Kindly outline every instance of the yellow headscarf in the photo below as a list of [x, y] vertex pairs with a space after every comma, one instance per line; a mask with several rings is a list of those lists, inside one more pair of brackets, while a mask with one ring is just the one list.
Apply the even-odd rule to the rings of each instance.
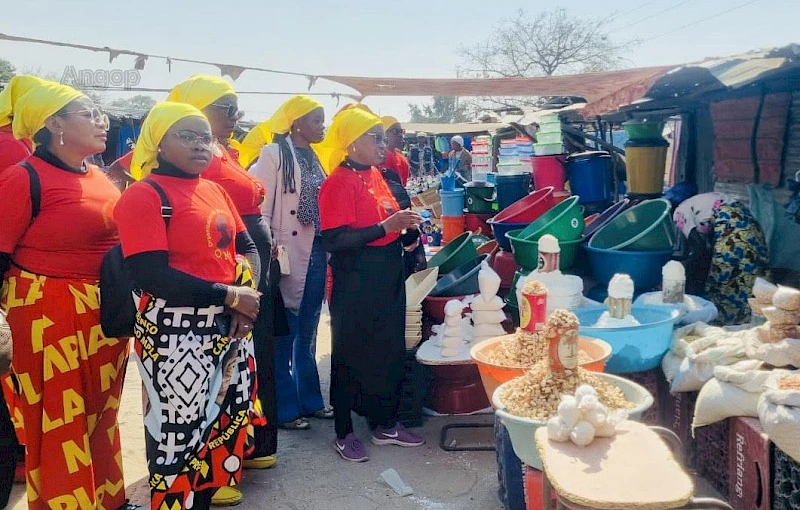
[[14, 116], [12, 126], [15, 139], [32, 139], [35, 134], [44, 127], [47, 119], [55, 114], [71, 102], [84, 96], [82, 92], [66, 85], [48, 81], [43, 81], [19, 97], [14, 106]]
[[343, 162], [347, 154], [347, 147], [372, 128], [381, 124], [381, 119], [361, 107], [356, 106], [343, 108], [334, 118], [324, 140], [316, 148], [321, 164], [328, 175]]
[[382, 116], [381, 119], [384, 129], [387, 130], [391, 128], [393, 126], [397, 124], [400, 124], [399, 120], [395, 117], [391, 116]]
[[242, 142], [239, 151], [239, 164], [245, 169], [249, 167], [255, 159], [259, 157], [261, 149], [266, 145], [272, 143], [273, 139], [273, 131], [271, 125], [271, 120], [267, 120], [253, 127], [245, 137]]
[[254, 127], [243, 140], [240, 152], [239, 162], [242, 167], [246, 168], [258, 157], [263, 146], [272, 143], [274, 134], [288, 134], [294, 122], [315, 110], [323, 107], [322, 103], [308, 96], [299, 95], [291, 98], [282, 104], [269, 120], [263, 122]]
[[133, 152], [130, 173], [137, 181], [145, 178], [157, 165], [158, 148], [161, 141], [171, 127], [178, 121], [184, 118], [194, 116], [206, 118], [204, 114], [196, 107], [188, 104], [173, 102], [162, 102], [155, 105], [150, 111], [142, 125], [140, 135]]
[[169, 94], [166, 101], [190, 104], [196, 107], [197, 109], [202, 110], [220, 98], [227, 95], [237, 95], [232, 85], [222, 78], [209, 75], [195, 75], [175, 86]]
[[12, 117], [15, 105], [20, 97], [32, 88], [46, 82], [36, 76], [22, 75], [12, 77], [7, 85], [0, 93], [0, 127], [9, 125], [12, 121]]

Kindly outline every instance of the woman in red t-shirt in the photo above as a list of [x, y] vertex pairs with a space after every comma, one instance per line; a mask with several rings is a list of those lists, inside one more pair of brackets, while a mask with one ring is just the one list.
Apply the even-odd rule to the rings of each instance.
[[[134, 151], [132, 171], [147, 178], [128, 187], [114, 210], [124, 256], [134, 281], [140, 286], [134, 352], [146, 389], [145, 418], [147, 457], [150, 474], [151, 508], [208, 508], [213, 497], [232, 504], [242, 500], [242, 494], [232, 486], [240, 481], [249, 417], [253, 410], [254, 370], [252, 326], [258, 315], [259, 297], [254, 288], [260, 265], [258, 254], [230, 197], [218, 184], [199, 178], [212, 159], [213, 138], [207, 120], [199, 110], [188, 104], [166, 102], [155, 105], [142, 127], [142, 133]], [[253, 269], [252, 277], [237, 255], [245, 255]], [[163, 201], [168, 202], [169, 220], [164, 219]]]
[[[28, 507], [34, 509], [87, 506], [117, 509], [126, 505], [117, 414], [129, 344], [127, 339], [105, 338], [100, 327], [98, 279], [103, 255], [117, 243], [117, 231], [111, 214], [120, 194], [98, 167], [84, 165], [85, 157], [105, 150], [108, 119], [83, 93], [63, 85], [46, 81], [21, 95], [14, 109], [13, 130], [17, 139], [32, 139], [36, 147], [34, 155], [0, 174], [0, 217], [4, 218], [0, 235], [0, 268], [7, 291], [1, 302], [13, 334], [13, 371], [21, 387], [18, 403], [25, 429]], [[30, 174], [39, 179], [39, 194], [32, 187]], [[33, 207], [38, 198], [38, 215]]]
[[400, 209], [379, 171], [375, 167], [385, 160], [385, 134], [379, 118], [359, 108], [347, 108], [336, 116], [320, 148], [320, 158], [332, 173], [323, 185], [319, 195], [323, 245], [331, 254], [333, 285], [330, 305], [332, 336], [331, 402], [334, 407], [336, 439], [333, 447], [347, 461], [362, 462], [369, 460], [365, 448], [353, 433], [351, 410], [366, 417], [372, 429], [372, 442], [379, 445], [390, 444], [409, 447], [422, 445], [425, 441], [396, 421], [405, 355], [405, 280], [402, 260], [403, 246], [418, 242], [420, 217], [416, 212]]
[[266, 425], [256, 427], [254, 433], [254, 450], [245, 462], [245, 468], [263, 469], [275, 466], [277, 447], [277, 409], [274, 371], [275, 357], [274, 340], [276, 327], [279, 334], [285, 334], [287, 327], [282, 305], [276, 298], [270, 287], [271, 265], [273, 246], [269, 224], [262, 217], [260, 207], [267, 191], [261, 181], [248, 173], [238, 164], [238, 152], [228, 145], [233, 130], [244, 112], [238, 109], [238, 99], [234, 89], [228, 82], [218, 77], [203, 75], [197, 75], [175, 86], [168, 99], [192, 105], [201, 110], [208, 119], [212, 133], [218, 142], [214, 144], [211, 164], [202, 172], [202, 178], [218, 183], [231, 198], [258, 250], [261, 264], [261, 274], [258, 289], [264, 296], [261, 309], [253, 331], [258, 383], [258, 396], [267, 421]]

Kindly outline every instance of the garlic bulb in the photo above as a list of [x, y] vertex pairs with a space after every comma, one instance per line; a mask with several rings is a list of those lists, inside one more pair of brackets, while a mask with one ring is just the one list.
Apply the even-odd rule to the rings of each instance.
[[579, 420], [580, 422], [581, 414], [577, 406], [575, 397], [568, 395], [564, 395], [558, 407], [558, 415], [566, 424], [571, 429]]
[[592, 424], [586, 421], [581, 421], [575, 425], [570, 434], [571, 441], [579, 446], [587, 446], [592, 442], [595, 436], [595, 429]]
[[570, 440], [571, 429], [567, 425], [560, 417], [554, 417], [547, 421], [548, 439], [558, 442], [565, 442]]

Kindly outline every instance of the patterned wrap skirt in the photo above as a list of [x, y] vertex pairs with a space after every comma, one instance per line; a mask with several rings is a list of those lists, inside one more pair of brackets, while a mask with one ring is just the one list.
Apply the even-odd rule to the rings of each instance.
[[[248, 444], [248, 429], [257, 413], [255, 363], [251, 334], [243, 340], [235, 340], [220, 333], [219, 318], [227, 312], [223, 306], [192, 307], [175, 305], [159, 298], [144, 294], [139, 297], [139, 311], [135, 328], [134, 353], [143, 381], [146, 454], [150, 474], [151, 510], [174, 510], [193, 507], [195, 492], [238, 484]], [[237, 281], [240, 285], [254, 285], [248, 269], [240, 263]]]

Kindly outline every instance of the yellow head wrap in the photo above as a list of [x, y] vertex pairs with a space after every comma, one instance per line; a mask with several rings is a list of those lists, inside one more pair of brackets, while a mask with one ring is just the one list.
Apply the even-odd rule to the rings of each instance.
[[34, 76], [24, 75], [12, 77], [8, 84], [0, 93], [0, 127], [9, 125], [12, 121], [12, 117], [15, 105], [20, 97], [32, 88], [46, 82]]
[[137, 181], [145, 178], [157, 165], [158, 147], [163, 138], [171, 127], [178, 121], [184, 118], [194, 116], [206, 118], [200, 110], [194, 106], [187, 104], [172, 102], [162, 102], [155, 105], [150, 111], [142, 125], [140, 135], [133, 152], [130, 173]]
[[260, 154], [261, 149], [266, 145], [272, 143], [273, 137], [273, 133], [270, 120], [261, 123], [253, 127], [245, 137], [242, 142], [239, 151], [239, 164], [244, 168], [248, 168], [252, 163]]
[[209, 75], [195, 75], [175, 86], [169, 94], [166, 101], [184, 103], [195, 106], [197, 109], [202, 110], [220, 98], [227, 95], [236, 95], [235, 91], [231, 84], [222, 78]]
[[71, 102], [84, 96], [82, 92], [68, 86], [53, 82], [44, 81], [20, 96], [14, 106], [14, 116], [12, 125], [15, 138], [20, 139], [32, 139], [35, 134], [44, 127], [47, 119], [55, 114]]
[[326, 135], [325, 139], [316, 148], [320, 161], [325, 171], [328, 175], [343, 162], [347, 154], [347, 147], [372, 128], [381, 124], [380, 118], [359, 107], [351, 107], [341, 110], [334, 118], [332, 124]]
[[269, 120], [263, 122], [254, 127], [243, 140], [239, 160], [240, 165], [246, 168], [258, 157], [263, 146], [272, 143], [274, 134], [288, 134], [294, 122], [315, 110], [323, 107], [322, 103], [308, 96], [299, 95], [291, 98], [280, 106]]
[[395, 117], [391, 116], [383, 116], [385, 117], [381, 117], [381, 119], [384, 129], [387, 130], [391, 128], [393, 126], [397, 124], [400, 124], [399, 120]]

